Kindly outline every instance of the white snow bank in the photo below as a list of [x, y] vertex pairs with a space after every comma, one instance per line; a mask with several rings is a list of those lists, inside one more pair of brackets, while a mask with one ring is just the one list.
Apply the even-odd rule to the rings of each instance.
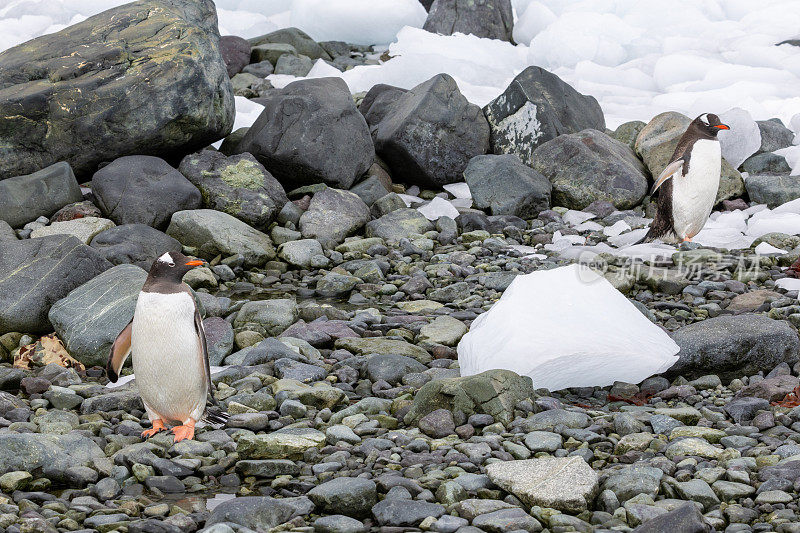
[[586, 267], [572, 265], [555, 269], [517, 276], [497, 303], [487, 312], [479, 316], [457, 346], [462, 376], [473, 375], [492, 369], [507, 369], [532, 378], [535, 387], [557, 390], [569, 387], [592, 386], [606, 386], [618, 381], [637, 383], [654, 374], [664, 372], [676, 362], [679, 348], [665, 332], [651, 322], [603, 277]]
[[418, 0], [293, 0], [290, 17], [290, 24], [302, 29], [317, 41], [337, 40], [355, 44], [387, 44], [394, 41], [399, 31], [405, 26], [422, 27], [428, 14]]

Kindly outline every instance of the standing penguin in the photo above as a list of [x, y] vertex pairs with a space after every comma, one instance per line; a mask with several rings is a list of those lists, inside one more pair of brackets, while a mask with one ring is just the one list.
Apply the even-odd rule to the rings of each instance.
[[721, 171], [721, 150], [717, 135], [720, 130], [729, 130], [729, 126], [722, 123], [716, 114], [704, 113], [693, 120], [681, 138], [669, 163], [655, 181], [651, 194], [660, 189], [656, 215], [643, 242], [659, 239], [665, 242], [674, 243], [691, 240], [704, 226], [716, 201]]
[[207, 408], [207, 395], [213, 390], [205, 335], [200, 315], [189, 287], [181, 281], [183, 276], [194, 267], [202, 265], [204, 261], [192, 260], [180, 253], [167, 252], [154, 262], [139, 295], [133, 319], [119, 335], [113, 344], [107, 365], [107, 373], [111, 382], [117, 382], [120, 371], [130, 353], [133, 357], [133, 367], [139, 392], [153, 428], [142, 432], [142, 438], [167, 430], [165, 423], [182, 424], [172, 428], [175, 442], [194, 437], [195, 424], [204, 414], [207, 421], [222, 423], [226, 418], [225, 413], [217, 408]]

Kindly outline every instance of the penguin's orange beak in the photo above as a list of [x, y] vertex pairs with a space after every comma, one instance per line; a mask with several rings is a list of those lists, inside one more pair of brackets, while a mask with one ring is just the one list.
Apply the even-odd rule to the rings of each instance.
[[715, 127], [722, 130], [730, 130], [730, 127], [727, 125], [723, 124], [719, 124], [714, 126]]
[[201, 260], [191, 260], [187, 262], [186, 261], [185, 265], [194, 267], [197, 266], [201, 266], [205, 263]]

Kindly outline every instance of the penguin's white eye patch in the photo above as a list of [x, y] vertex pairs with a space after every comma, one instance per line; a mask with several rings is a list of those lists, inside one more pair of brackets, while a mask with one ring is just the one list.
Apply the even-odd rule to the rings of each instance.
[[171, 267], [172, 267], [176, 266], [169, 252], [167, 252], [158, 258], [158, 261], [166, 264]]
[[709, 123], [707, 119], [707, 114], [704, 114], [700, 116], [700, 118], [702, 123], [707, 126], [709, 125]]

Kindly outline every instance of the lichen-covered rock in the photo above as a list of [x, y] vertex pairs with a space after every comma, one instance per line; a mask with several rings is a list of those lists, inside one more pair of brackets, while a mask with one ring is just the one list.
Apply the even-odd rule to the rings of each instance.
[[439, 186], [463, 180], [463, 172], [472, 157], [487, 153], [489, 146], [489, 127], [479, 107], [469, 103], [460, 92], [454, 79], [446, 74], [438, 74], [429, 80], [400, 95], [385, 112], [383, 119], [373, 127], [376, 153], [389, 165], [393, 177], [406, 182]]
[[426, 383], [416, 394], [411, 408], [405, 417], [406, 424], [415, 424], [424, 416], [437, 409], [447, 409], [451, 411], [460, 411], [468, 416], [477, 413], [492, 415], [495, 420], [505, 423], [512, 421], [514, 409], [518, 402], [526, 399], [530, 400], [534, 395], [532, 379], [507, 370], [492, 370], [471, 376], [437, 380]]
[[215, 6], [211, 0], [138, 0], [106, 11], [55, 33], [44, 35], [0, 53], [0, 177], [30, 173], [59, 161], [67, 161], [78, 175], [95, 172], [99, 163], [130, 154], [173, 155], [182, 151], [187, 153], [218, 140], [229, 133], [234, 121], [234, 106], [232, 90], [220, 52]]
[[251, 227], [230, 215], [215, 210], [201, 209], [200, 210], [180, 211], [174, 214], [166, 233], [179, 241], [185, 246], [192, 248], [195, 255], [211, 260], [218, 254], [228, 255], [242, 255], [246, 266], [259, 266], [276, 257], [275, 249], [269, 236]]
[[467, 34], [472, 34], [478, 37], [508, 41], [512, 41], [513, 25], [512, 5], [510, 0], [435, 0], [430, 7], [429, 13], [423, 28], [427, 31], [447, 35], [451, 35], [456, 32]]
[[602, 110], [595, 98], [581, 94], [554, 74], [540, 67], [530, 66], [517, 75], [505, 91], [483, 108], [491, 129], [491, 149], [494, 154], [515, 153], [526, 165], [533, 165], [533, 153], [538, 146], [560, 135], [573, 133], [586, 129], [605, 130], [605, 122]]
[[31, 174], [5, 179], [0, 172], [0, 219], [6, 222], [13, 227], [20, 227], [27, 223], [35, 220], [41, 216], [49, 217], [65, 206], [82, 200], [81, 189], [69, 165], [64, 162], [59, 162]]
[[179, 171], [201, 191], [204, 207], [225, 212], [260, 230], [265, 230], [288, 200], [282, 185], [251, 154], [245, 153], [227, 157], [218, 151], [204, 150], [187, 156], [180, 162]]
[[[667, 165], [674, 152], [680, 138], [686, 130], [692, 119], [676, 112], [665, 112], [654, 117], [639, 133], [635, 141], [634, 150], [639, 155], [652, 176], [658, 176]], [[743, 195], [745, 189], [741, 174], [735, 169], [723, 158], [722, 162], [720, 183], [717, 198], [717, 202]]]
[[349, 189], [374, 161], [375, 152], [366, 122], [355, 106], [348, 88], [341, 78], [318, 78], [301, 80], [289, 84], [282, 89], [273, 90], [259, 100], [265, 107], [260, 116], [247, 132], [236, 148], [237, 153], [250, 152], [289, 190], [304, 184], [325, 183], [338, 188]]
[[34, 333], [52, 331], [48, 315], [51, 305], [66, 296], [72, 290], [112, 267], [97, 251], [70, 235], [55, 235], [40, 238], [3, 242], [0, 258], [0, 335], [14, 331]]
[[265, 35], [249, 39], [250, 44], [254, 47], [271, 43], [278, 44], [285, 44], [293, 47], [296, 53], [304, 55], [314, 60], [319, 59], [331, 60], [331, 57], [320, 44], [315, 41], [307, 34], [298, 28], [291, 27], [280, 29]]
[[103, 214], [118, 224], [145, 224], [161, 230], [166, 228], [174, 212], [199, 208], [201, 204], [201, 195], [199, 190], [179, 172], [162, 159], [151, 156], [137, 156], [121, 157], [95, 173], [92, 180], [92, 189], [97, 203]]
[[119, 265], [108, 270], [72, 291], [65, 297], [54, 304], [49, 311], [48, 317], [58, 336], [64, 343], [70, 355], [88, 367], [105, 365], [112, 345], [119, 333], [132, 320], [138, 295], [147, 276], [143, 269], [132, 265]]
[[630, 209], [639, 204], [646, 194], [648, 185], [644, 166], [629, 147], [597, 130], [589, 129], [577, 133], [562, 135], [539, 146], [534, 155], [533, 168], [549, 179], [553, 186], [552, 199], [555, 205], [581, 210], [598, 200], [610, 202], [619, 209]]

